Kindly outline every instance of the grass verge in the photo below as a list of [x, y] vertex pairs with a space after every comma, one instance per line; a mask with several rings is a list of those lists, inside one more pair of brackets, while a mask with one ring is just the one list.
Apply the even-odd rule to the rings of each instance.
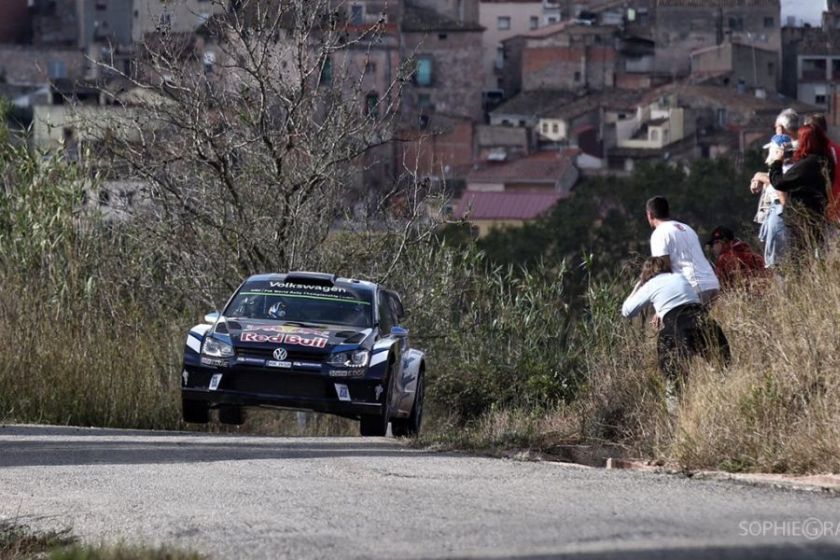
[[14, 520], [0, 520], [0, 560], [201, 560], [205, 557], [196, 553], [165, 547], [156, 548], [124, 545], [106, 546], [93, 546], [80, 544], [76, 538], [67, 530], [55, 531], [36, 531]]

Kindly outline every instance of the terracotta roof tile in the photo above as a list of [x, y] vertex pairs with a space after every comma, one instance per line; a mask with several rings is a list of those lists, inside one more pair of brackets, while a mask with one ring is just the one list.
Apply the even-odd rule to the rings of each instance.
[[549, 211], [559, 200], [568, 196], [558, 192], [495, 192], [467, 191], [459, 202], [455, 210], [455, 217], [477, 220], [530, 220], [535, 219]]
[[574, 167], [573, 160], [562, 153], [550, 151], [552, 152], [540, 152], [531, 156], [509, 162], [484, 164], [470, 172], [467, 178], [468, 182], [479, 183], [496, 183], [519, 182], [553, 185]]

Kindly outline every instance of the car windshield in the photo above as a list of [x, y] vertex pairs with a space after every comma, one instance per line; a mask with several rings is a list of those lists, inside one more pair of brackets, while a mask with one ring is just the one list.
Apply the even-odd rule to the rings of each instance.
[[226, 316], [232, 318], [271, 320], [306, 324], [310, 323], [344, 325], [364, 328], [371, 327], [373, 323], [373, 308], [370, 294], [337, 286], [302, 285], [274, 281], [256, 281], [245, 284], [224, 312]]

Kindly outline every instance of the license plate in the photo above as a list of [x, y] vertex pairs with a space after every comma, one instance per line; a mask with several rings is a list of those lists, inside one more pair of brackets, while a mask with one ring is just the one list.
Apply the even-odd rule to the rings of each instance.
[[344, 384], [340, 384], [336, 383], [335, 386], [336, 390], [339, 400], [344, 401], [350, 401], [351, 399], [349, 391], [348, 386]]
[[208, 387], [210, 391], [214, 391], [218, 389], [220, 383], [222, 378], [222, 374], [214, 374], [211, 378], [210, 380], [209, 387]]
[[288, 361], [281, 361], [268, 360], [265, 365], [268, 367], [278, 368], [291, 369], [292, 363]]

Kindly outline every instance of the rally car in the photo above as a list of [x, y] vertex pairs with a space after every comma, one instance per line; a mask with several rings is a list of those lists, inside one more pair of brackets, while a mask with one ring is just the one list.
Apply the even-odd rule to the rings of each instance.
[[243, 407], [278, 407], [329, 413], [359, 420], [361, 436], [384, 436], [390, 421], [392, 434], [396, 436], [411, 436], [419, 433], [423, 412], [425, 353], [410, 347], [407, 330], [398, 325], [405, 315], [399, 295], [378, 284], [321, 273], [292, 272], [285, 274], [266, 274], [251, 276], [236, 290], [222, 311], [208, 314], [203, 323], [193, 327], [187, 335], [181, 378], [182, 409], [184, 422], [208, 423], [210, 409], [217, 409], [220, 423], [241, 424], [244, 418]]

